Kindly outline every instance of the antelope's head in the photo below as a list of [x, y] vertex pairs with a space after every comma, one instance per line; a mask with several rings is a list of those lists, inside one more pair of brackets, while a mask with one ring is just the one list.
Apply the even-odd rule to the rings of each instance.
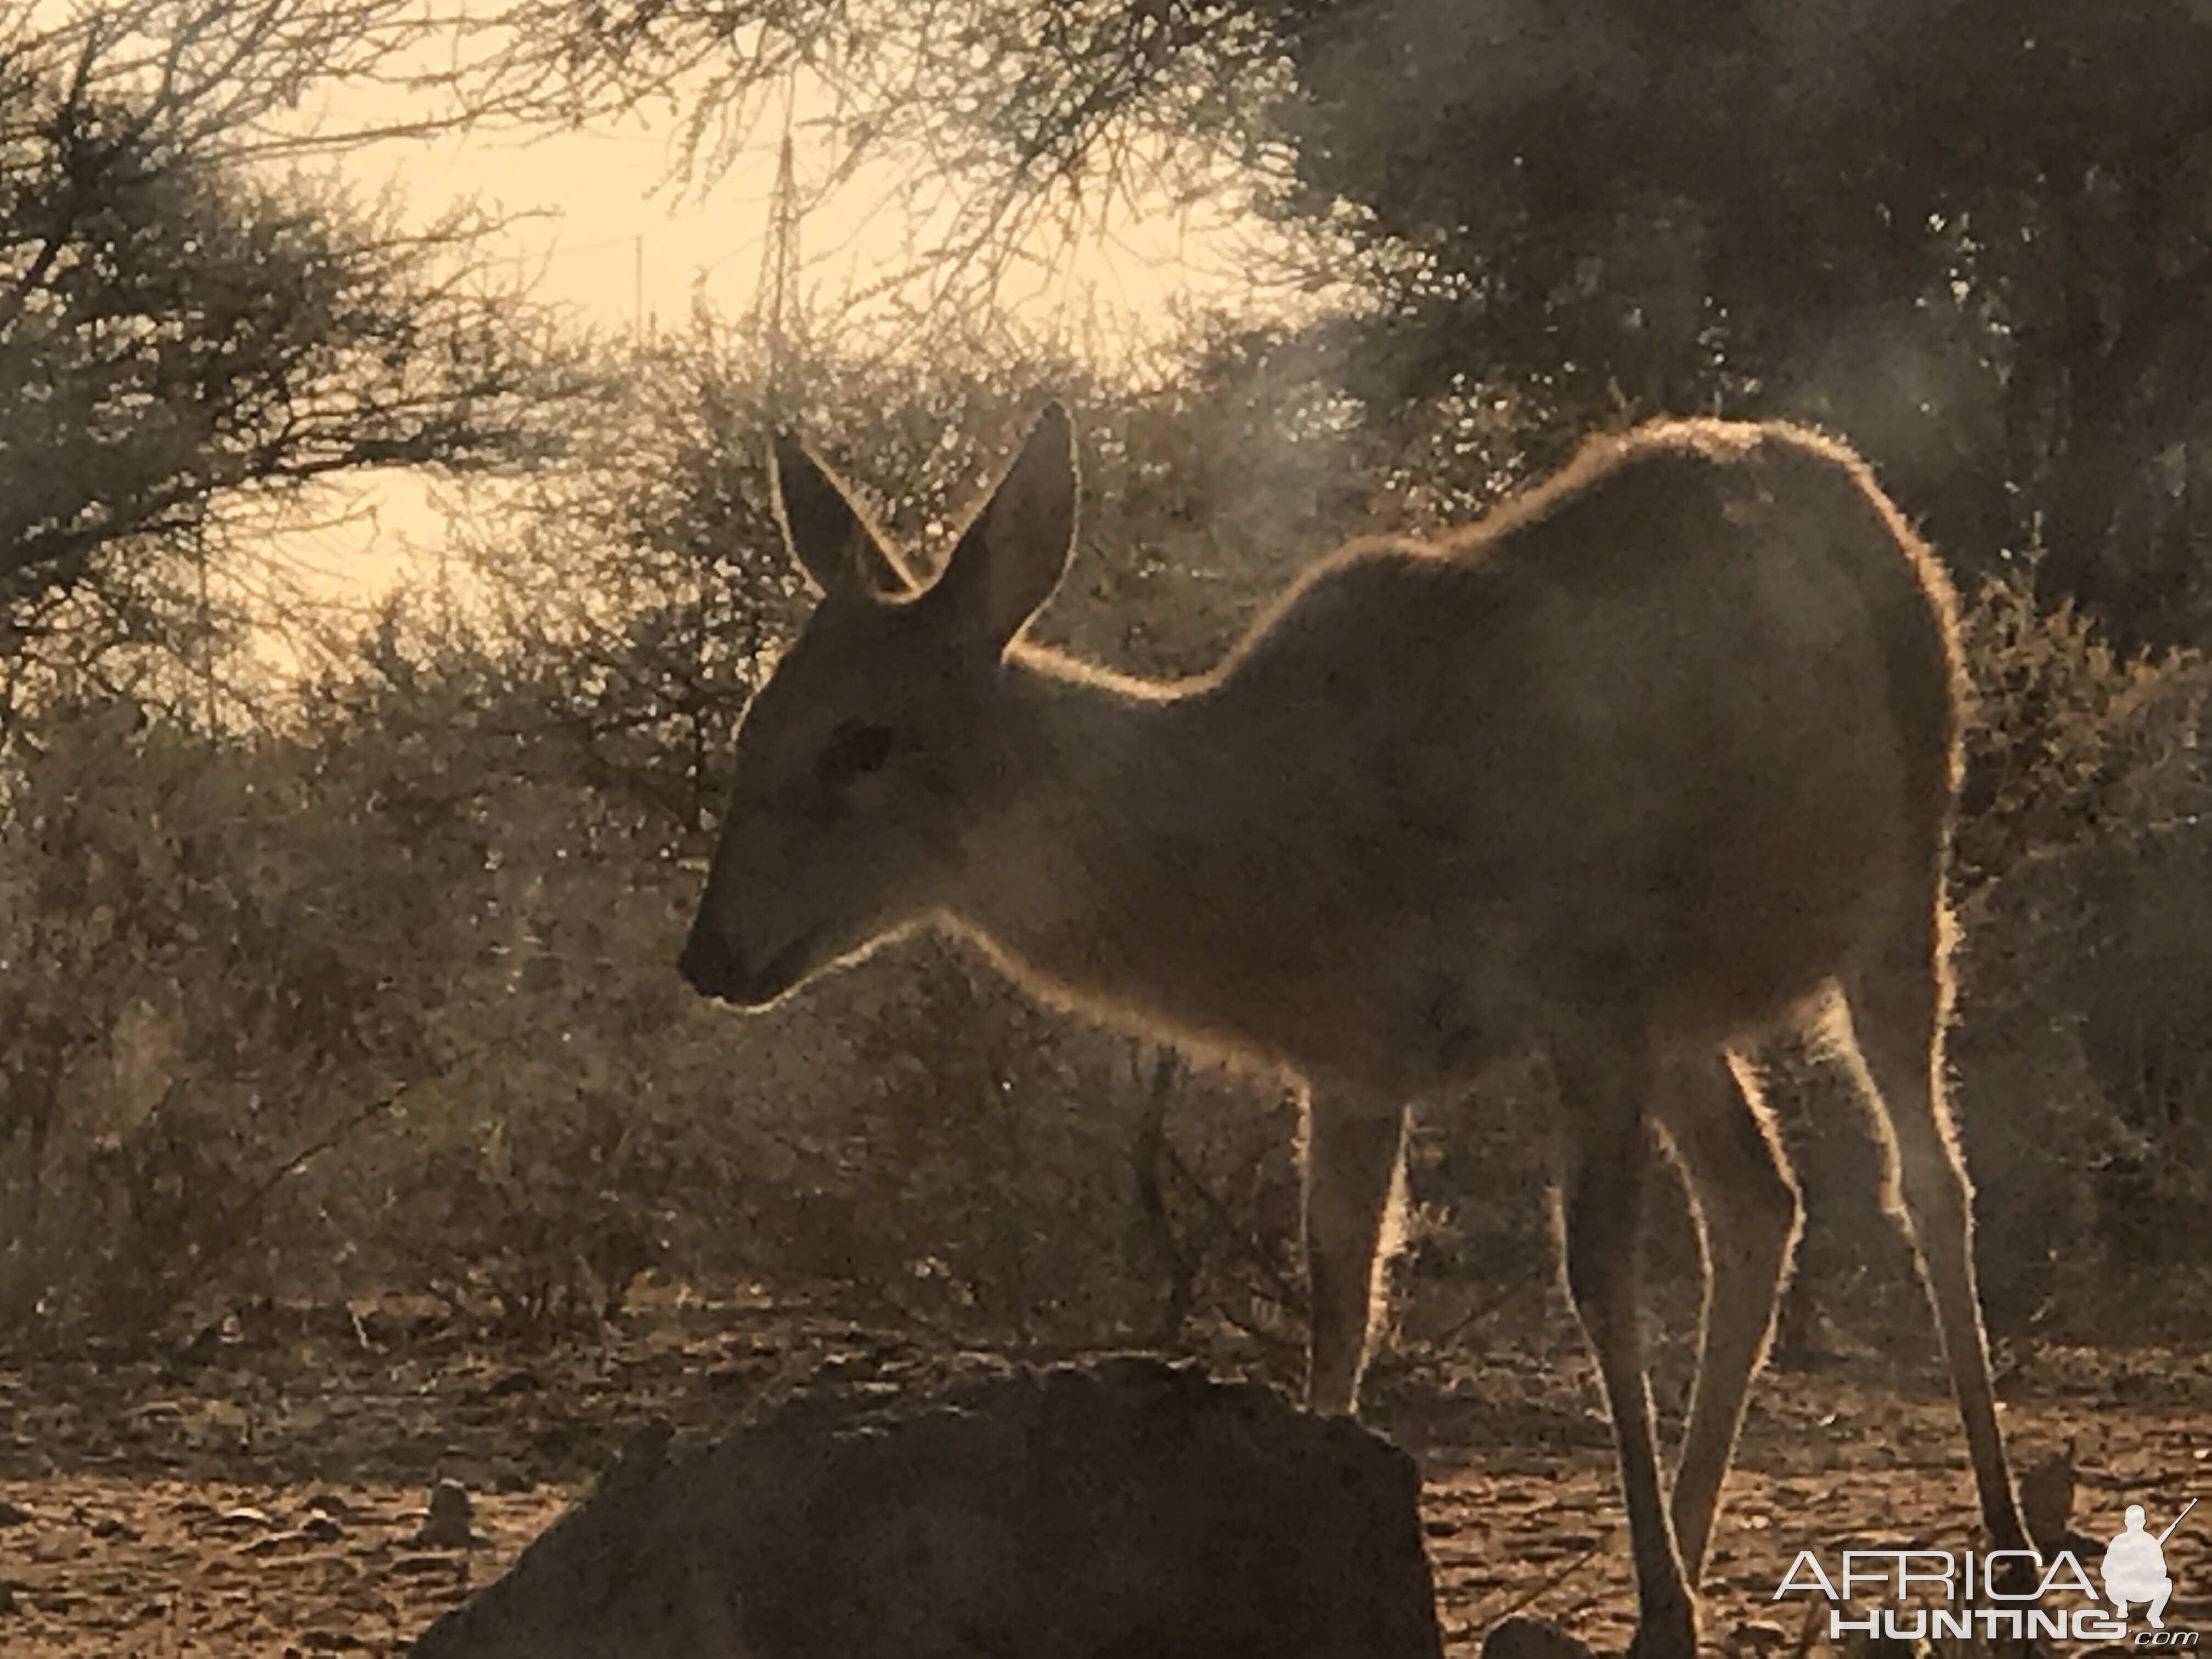
[[1008, 646], [1057, 585], [1073, 550], [1076, 483], [1071, 426], [1056, 404], [1046, 408], [1018, 456], [957, 543], [939, 578], [925, 586], [877, 536], [833, 477], [796, 441], [779, 436], [772, 450], [776, 507], [792, 553], [823, 592], [821, 601], [745, 714], [738, 735], [733, 787], [705, 890], [679, 963], [684, 975], [701, 993], [749, 1007], [766, 1005], [817, 971], [921, 921], [942, 904], [964, 866], [969, 828], [1005, 782], [1006, 763], [989, 718]]

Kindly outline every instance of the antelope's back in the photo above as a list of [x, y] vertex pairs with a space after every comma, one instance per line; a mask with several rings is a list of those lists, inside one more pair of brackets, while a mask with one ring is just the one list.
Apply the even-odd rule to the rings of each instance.
[[1677, 1023], [1724, 1033], [1771, 1017], [1858, 962], [1892, 933], [1899, 908], [1932, 903], [1954, 787], [1959, 670], [1948, 588], [1929, 556], [1847, 450], [1789, 427], [1682, 422], [1601, 441], [1551, 483], [1433, 547], [1356, 549], [1310, 576], [1225, 672], [1213, 696], [1237, 707], [1231, 723], [1273, 764], [1246, 811], [1271, 890], [1285, 912], [1340, 931], [1340, 955], [1386, 963], [1406, 1004], [1497, 1001], [1516, 985], [1541, 1001], [1637, 999], [1668, 1005]]

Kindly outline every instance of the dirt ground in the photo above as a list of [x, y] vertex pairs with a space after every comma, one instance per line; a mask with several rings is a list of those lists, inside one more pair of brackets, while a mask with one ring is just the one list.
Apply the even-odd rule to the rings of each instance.
[[[830, 1360], [893, 1377], [927, 1369], [919, 1352], [833, 1322], [797, 1320], [752, 1307], [665, 1302], [596, 1339], [526, 1348], [468, 1339], [443, 1324], [376, 1314], [262, 1312], [209, 1329], [176, 1352], [0, 1364], [0, 1651], [11, 1659], [398, 1654], [439, 1613], [493, 1578], [578, 1495], [636, 1425], [655, 1416], [711, 1433]], [[1626, 1536], [1617, 1519], [1607, 1435], [1572, 1333], [1554, 1328], [1505, 1342], [1495, 1331], [1467, 1339], [1451, 1359], [1386, 1366], [1371, 1388], [1371, 1420], [1414, 1452], [1427, 1475], [1427, 1529], [1451, 1651], [1472, 1656], [1483, 1630], [1513, 1611], [1557, 1620], [1602, 1651], [1620, 1650], [1632, 1614]], [[1861, 1357], [1762, 1379], [1704, 1590], [1707, 1638], [1736, 1654], [1796, 1647], [1808, 1602], [1772, 1595], [1801, 1548], [1832, 1563], [1847, 1545], [1970, 1548], [1975, 1512], [1954, 1419], [1933, 1360], [1901, 1365]], [[2191, 1497], [2212, 1498], [2212, 1362], [2196, 1353], [2039, 1346], [2002, 1355], [2007, 1431], [2020, 1470], [2071, 1440], [2079, 1472], [2073, 1524], [2102, 1547], [2130, 1501], [2145, 1504], [2155, 1530]], [[2186, 1520], [2166, 1547], [2177, 1591], [2166, 1624], [2212, 1631], [2212, 1504]], [[458, 1479], [473, 1495], [475, 1544], [447, 1548], [419, 1541], [431, 1482]]]

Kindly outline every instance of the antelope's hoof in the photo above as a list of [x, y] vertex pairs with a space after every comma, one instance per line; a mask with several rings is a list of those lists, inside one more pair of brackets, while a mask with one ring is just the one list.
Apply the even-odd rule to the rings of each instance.
[[1677, 1616], [1643, 1617], [1627, 1650], [1627, 1659], [1698, 1659], [1695, 1617], [1686, 1606]]

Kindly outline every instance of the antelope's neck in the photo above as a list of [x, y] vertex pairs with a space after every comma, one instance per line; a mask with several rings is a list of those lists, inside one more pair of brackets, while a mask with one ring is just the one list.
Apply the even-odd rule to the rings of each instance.
[[997, 789], [971, 830], [963, 878], [947, 908], [951, 921], [999, 952], [1016, 970], [1079, 998], [1142, 1002], [1158, 975], [1151, 957], [1167, 925], [1163, 913], [1200, 872], [1188, 866], [1193, 853], [1223, 844], [1206, 786], [1190, 685], [1137, 681], [1098, 672], [1053, 653], [1018, 648], [1008, 661], [990, 736], [1000, 763]]

